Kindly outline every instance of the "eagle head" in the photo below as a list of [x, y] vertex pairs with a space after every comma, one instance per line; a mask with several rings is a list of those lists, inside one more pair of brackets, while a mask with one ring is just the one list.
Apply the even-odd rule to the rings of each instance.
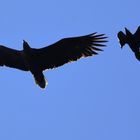
[[23, 41], [23, 50], [29, 50], [30, 48], [29, 44], [24, 40]]

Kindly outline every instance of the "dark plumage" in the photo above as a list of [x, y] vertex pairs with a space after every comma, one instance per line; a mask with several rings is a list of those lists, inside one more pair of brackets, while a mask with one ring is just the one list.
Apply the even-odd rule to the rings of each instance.
[[69, 38], [65, 38], [47, 47], [42, 48], [38, 49], [32, 48], [29, 45], [26, 41], [23, 41], [23, 50], [19, 51], [5, 47], [6, 46], [0, 46], [0, 65], [2, 66], [4, 65], [10, 67], [15, 68], [26, 71], [30, 71], [33, 75], [37, 84], [42, 88], [45, 88], [46, 84], [46, 81], [44, 76], [43, 73], [44, 70], [49, 69], [55, 68], [63, 65], [66, 63], [80, 59], [82, 57], [86, 57], [98, 54], [98, 51], [102, 51], [101, 47], [106, 46], [102, 43], [106, 42], [106, 38], [103, 33], [98, 35], [95, 33], [89, 35], [78, 37]]
[[140, 61], [140, 26], [139, 26], [136, 32], [133, 34], [126, 28], [125, 29], [126, 34], [124, 34], [121, 30], [118, 34], [119, 41], [121, 46], [122, 49], [124, 45], [127, 44], [128, 44], [131, 49], [134, 53], [137, 59]]

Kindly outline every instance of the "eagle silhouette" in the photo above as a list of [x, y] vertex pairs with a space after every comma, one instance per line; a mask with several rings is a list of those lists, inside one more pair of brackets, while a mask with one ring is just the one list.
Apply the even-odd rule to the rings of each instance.
[[98, 51], [102, 51], [101, 47], [106, 46], [105, 44], [104, 46], [104, 42], [108, 42], [106, 40], [107, 37], [103, 34], [102, 34], [93, 33], [88, 35], [77, 37], [66, 38], [62, 39], [55, 43], [46, 47], [37, 49], [35, 48], [31, 48], [27, 42], [23, 40], [23, 50], [16, 50], [0, 45], [0, 66], [5, 66], [3, 65], [10, 67], [25, 71], [30, 71], [32, 74], [35, 80], [36, 84], [40, 86], [41, 88], [45, 88], [47, 81], [44, 76], [43, 73], [44, 70], [49, 69], [55, 68], [63, 65], [66, 63], [80, 59], [82, 57], [86, 57], [99, 54], [98, 53]]
[[139, 26], [134, 34], [132, 34], [126, 27], [125, 29], [125, 33], [126, 33], [125, 35], [122, 31], [118, 32], [118, 38], [122, 49], [124, 45], [127, 44], [128, 44], [131, 49], [134, 53], [136, 58], [140, 61], [140, 26]]

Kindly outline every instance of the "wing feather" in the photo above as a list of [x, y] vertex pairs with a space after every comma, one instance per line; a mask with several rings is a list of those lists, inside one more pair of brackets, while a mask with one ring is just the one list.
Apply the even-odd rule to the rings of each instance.
[[[98, 51], [102, 51], [102, 49], [101, 48], [105, 46], [103, 43], [107, 42], [104, 34], [100, 34], [98, 35], [95, 33], [92, 34], [84, 36], [69, 38], [65, 38], [47, 47], [46, 47], [39, 49], [35, 49], [35, 52], [37, 59], [38, 62], [42, 68], [42, 70], [58, 67], [63, 65], [66, 63], [80, 59], [82, 57], [86, 57], [98, 54]], [[100, 48], [97, 48], [98, 47]]]

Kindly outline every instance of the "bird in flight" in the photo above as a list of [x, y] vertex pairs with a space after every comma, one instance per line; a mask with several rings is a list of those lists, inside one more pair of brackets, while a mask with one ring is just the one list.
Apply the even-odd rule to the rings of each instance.
[[139, 26], [134, 34], [132, 34], [126, 27], [125, 29], [125, 33], [126, 33], [125, 35], [122, 31], [118, 32], [118, 38], [122, 49], [124, 45], [127, 44], [128, 44], [131, 49], [134, 53], [136, 58], [140, 61], [140, 26]]
[[99, 34], [95, 33], [87, 35], [78, 37], [76, 37], [66, 38], [62, 39], [55, 43], [46, 47], [37, 49], [35, 48], [31, 48], [27, 42], [23, 40], [23, 50], [16, 50], [0, 45], [0, 66], [6, 66], [14, 68], [25, 71], [30, 71], [32, 74], [35, 80], [36, 84], [42, 88], [45, 88], [48, 83], [43, 74], [43, 71], [47, 69], [52, 69], [63, 65], [69, 62], [78, 60], [79, 59], [83, 57], [86, 57], [99, 54], [98, 53], [98, 51], [102, 51], [102, 47], [107, 46], [103, 44], [105, 43], [106, 41], [107, 43], [105, 34]]

